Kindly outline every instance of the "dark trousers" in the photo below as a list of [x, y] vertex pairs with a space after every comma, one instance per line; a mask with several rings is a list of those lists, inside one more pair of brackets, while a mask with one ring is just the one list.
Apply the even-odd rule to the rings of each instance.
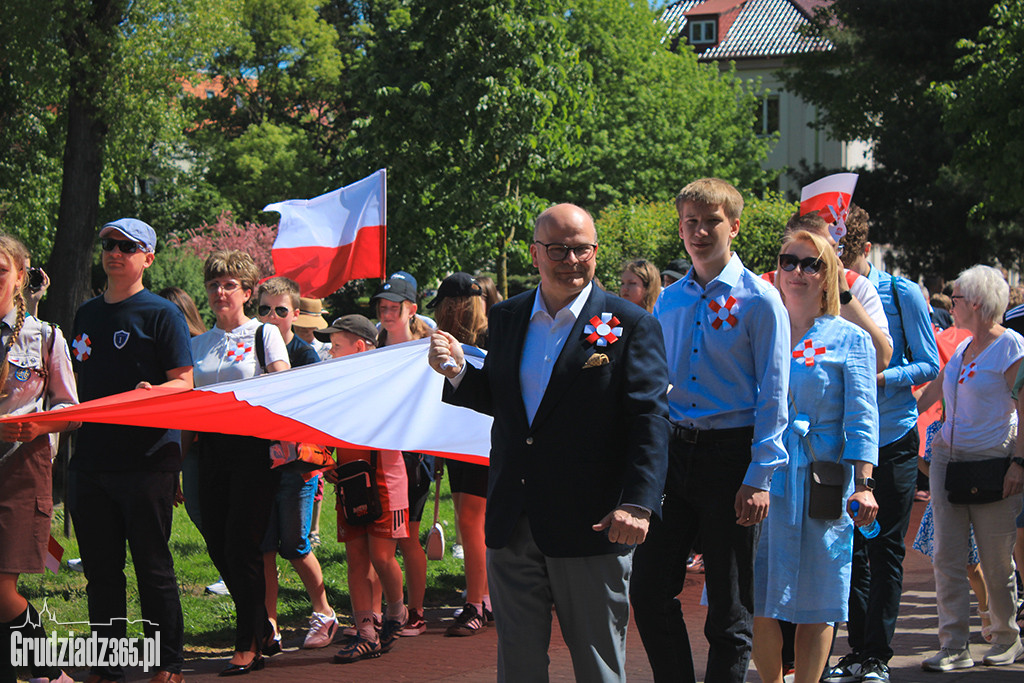
[[736, 524], [735, 497], [750, 464], [750, 437], [705, 444], [688, 444], [674, 437], [670, 444], [670, 461], [662, 514], [652, 518], [648, 539], [635, 550], [630, 595], [637, 627], [645, 647], [656, 681], [693, 682], [695, 677], [689, 639], [677, 595], [683, 590], [688, 556], [699, 533], [703, 552], [708, 606], [704, 632], [710, 646], [705, 680], [713, 683], [742, 682], [749, 666], [752, 638], [753, 564], [759, 527], [743, 527]]
[[[127, 544], [130, 549], [136, 573], [144, 634], [149, 639], [159, 630], [161, 639], [159, 669], [179, 673], [183, 662], [183, 620], [172, 556], [168, 547], [171, 530], [177, 472], [97, 472], [72, 470], [69, 477], [68, 507], [73, 519], [86, 578], [89, 616], [93, 631], [101, 637], [122, 638], [126, 636], [126, 580], [124, 572]], [[90, 672], [114, 680], [123, 680], [124, 674], [120, 667], [93, 668]]]
[[278, 473], [270, 469], [268, 441], [249, 437], [203, 434], [199, 442], [199, 494], [203, 534], [210, 557], [230, 592], [236, 611], [236, 651], [258, 650], [263, 641], [271, 632], [265, 605], [265, 582], [261, 544], [266, 533], [279, 480]]
[[874, 494], [879, 506], [877, 517], [881, 532], [874, 539], [865, 539], [861, 533], [854, 533], [854, 548], [849, 606], [848, 641], [852, 650], [865, 658], [875, 658], [887, 663], [894, 653], [890, 645], [894, 634], [901, 599], [906, 536], [917, 482], [919, 435], [915, 426], [898, 440], [879, 449], [879, 463], [873, 473], [875, 484]]

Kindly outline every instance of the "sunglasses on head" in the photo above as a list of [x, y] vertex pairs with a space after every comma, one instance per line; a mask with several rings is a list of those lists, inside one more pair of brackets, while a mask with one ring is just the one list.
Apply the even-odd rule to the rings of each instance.
[[291, 311], [289, 308], [283, 306], [271, 307], [267, 305], [260, 305], [257, 310], [260, 317], [267, 317], [271, 313], [272, 309], [279, 318], [284, 318], [288, 316]]
[[801, 259], [791, 254], [780, 254], [778, 258], [779, 268], [784, 271], [789, 272], [795, 270], [798, 265], [803, 273], [812, 275], [818, 272], [824, 265], [822, 259], [815, 257], [808, 257]]
[[111, 252], [116, 248], [122, 253], [131, 254], [144, 249], [140, 244], [132, 240], [120, 240], [109, 237], [105, 237], [100, 240], [102, 251]]

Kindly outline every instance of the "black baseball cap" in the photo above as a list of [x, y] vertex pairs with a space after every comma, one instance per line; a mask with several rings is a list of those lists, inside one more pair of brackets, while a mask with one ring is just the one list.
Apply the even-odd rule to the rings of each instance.
[[670, 261], [660, 273], [662, 276], [667, 275], [677, 280], [680, 280], [684, 278], [686, 273], [691, 267], [690, 263], [685, 259], [680, 258]]
[[372, 299], [383, 299], [395, 302], [409, 301], [416, 304], [416, 286], [406, 278], [396, 275], [394, 275], [378, 288]]
[[426, 304], [426, 307], [432, 309], [436, 307], [442, 299], [447, 298], [477, 296], [484, 296], [482, 289], [474, 277], [467, 273], [463, 272], [457, 272], [450, 275], [443, 280], [438, 288], [436, 296], [430, 302]]
[[321, 330], [314, 331], [314, 336], [322, 342], [329, 343], [331, 334], [337, 332], [347, 332], [355, 335], [374, 345], [376, 344], [377, 328], [369, 319], [362, 315], [356, 314], [348, 314], [334, 320], [331, 325]]

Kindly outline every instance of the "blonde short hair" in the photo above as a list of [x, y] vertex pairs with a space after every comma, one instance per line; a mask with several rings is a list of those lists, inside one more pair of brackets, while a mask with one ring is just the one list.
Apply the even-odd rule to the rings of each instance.
[[204, 282], [208, 282], [217, 278], [226, 276], [237, 278], [243, 289], [254, 290], [259, 279], [259, 272], [250, 254], [239, 250], [219, 250], [210, 254], [204, 265]]
[[693, 181], [681, 189], [675, 200], [677, 210], [681, 209], [685, 203], [693, 203], [714, 206], [721, 205], [730, 221], [735, 221], [740, 218], [744, 205], [744, 201], [740, 192], [731, 184], [721, 179], [708, 177]]

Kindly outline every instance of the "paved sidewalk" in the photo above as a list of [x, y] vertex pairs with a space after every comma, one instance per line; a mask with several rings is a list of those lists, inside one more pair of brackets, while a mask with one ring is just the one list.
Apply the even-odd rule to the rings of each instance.
[[[474, 637], [446, 638], [443, 634], [455, 606], [427, 610], [428, 631], [419, 637], [400, 639], [391, 652], [378, 658], [341, 666], [330, 663], [337, 646], [313, 651], [298, 650], [302, 636], [285, 641], [286, 651], [270, 660], [263, 671], [254, 673], [245, 680], [255, 683], [271, 683], [313, 680], [320, 681], [396, 681], [479, 682], [495, 680], [496, 634], [492, 628]], [[892, 681], [900, 683], [1024, 683], [1024, 664], [995, 669], [979, 665], [986, 646], [980, 637], [980, 621], [973, 617], [972, 650], [979, 663], [974, 669], [944, 674], [921, 671], [920, 660], [937, 649], [937, 623], [933, 576], [930, 561], [917, 551], [909, 550], [905, 565], [904, 597], [893, 648], [900, 654], [890, 662]], [[702, 632], [706, 610], [699, 605], [703, 576], [691, 575], [680, 597], [690, 633], [698, 670], [698, 680], [702, 680], [707, 651]], [[627, 674], [631, 681], [651, 681], [652, 677], [640, 639], [631, 623], [628, 637]], [[191, 656], [186, 665], [186, 681], [199, 683], [220, 680], [216, 674], [226, 665], [226, 659]], [[552, 681], [573, 681], [569, 654], [558, 632], [557, 621], [552, 633], [550, 677]], [[915, 503], [909, 538], [913, 539], [925, 503]], [[845, 632], [841, 630], [837, 646], [837, 653], [846, 653]], [[131, 681], [147, 681], [149, 677], [138, 671], [129, 676]], [[752, 665], [747, 681], [761, 683]], [[85, 679], [84, 672], [78, 672], [77, 680]]]

